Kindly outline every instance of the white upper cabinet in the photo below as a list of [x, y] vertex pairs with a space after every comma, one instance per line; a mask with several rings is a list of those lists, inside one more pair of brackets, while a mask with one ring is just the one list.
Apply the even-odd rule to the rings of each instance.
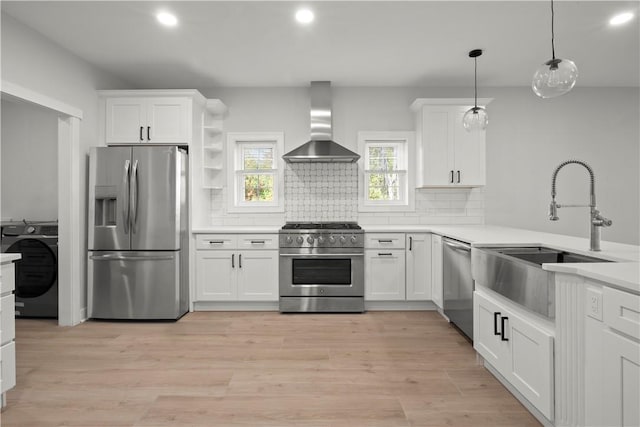
[[[417, 179], [416, 187], [473, 187], [486, 185], [485, 139], [485, 131], [468, 132], [463, 128], [462, 120], [466, 111], [474, 105], [473, 99], [416, 99], [410, 108], [416, 113]], [[478, 105], [483, 106], [489, 103], [492, 99], [478, 99]]]
[[[99, 91], [100, 96], [104, 98], [103, 104], [104, 108], [104, 138], [107, 145], [140, 143], [186, 145], [192, 144], [194, 115], [196, 109], [200, 110], [205, 102], [204, 97], [198, 92], [194, 90], [182, 90], [178, 91], [166, 90], [152, 90], [148, 91]], [[194, 102], [198, 107], [194, 109]]]

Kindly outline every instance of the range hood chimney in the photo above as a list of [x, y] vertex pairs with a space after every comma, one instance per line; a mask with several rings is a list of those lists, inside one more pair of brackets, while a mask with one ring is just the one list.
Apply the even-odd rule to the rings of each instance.
[[351, 151], [332, 140], [331, 83], [328, 81], [312, 81], [310, 88], [310, 108], [311, 140], [282, 156], [285, 161], [290, 163], [303, 162], [335, 162], [352, 163], [357, 161], [361, 157], [356, 153]]

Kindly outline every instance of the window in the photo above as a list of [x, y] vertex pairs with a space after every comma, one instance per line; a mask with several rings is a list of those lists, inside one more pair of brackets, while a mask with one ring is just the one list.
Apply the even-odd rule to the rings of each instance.
[[362, 191], [360, 202], [360, 211], [393, 210], [413, 210], [413, 168], [408, 168], [408, 159], [413, 157], [410, 152], [414, 150], [414, 138], [412, 132], [359, 132], [358, 136], [361, 159], [360, 187]]
[[283, 211], [283, 198], [282, 194], [283, 172], [282, 161], [280, 157], [283, 150], [283, 133], [228, 133], [227, 137], [229, 149], [229, 169], [230, 173], [229, 188], [234, 197], [229, 197], [229, 210], [237, 212], [245, 210], [255, 212], [260, 211], [267, 212]]

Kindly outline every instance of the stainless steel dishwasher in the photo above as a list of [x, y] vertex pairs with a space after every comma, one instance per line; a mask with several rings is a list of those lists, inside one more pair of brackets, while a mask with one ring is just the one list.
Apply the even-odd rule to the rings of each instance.
[[471, 340], [473, 340], [473, 299], [474, 283], [472, 278], [471, 265], [471, 248], [469, 244], [448, 238], [443, 238], [443, 307], [444, 313], [455, 326], [461, 331]]

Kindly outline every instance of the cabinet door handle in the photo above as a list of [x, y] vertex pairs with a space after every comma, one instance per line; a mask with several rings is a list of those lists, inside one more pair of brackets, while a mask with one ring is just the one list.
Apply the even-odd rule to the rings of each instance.
[[500, 331], [498, 331], [498, 317], [500, 317], [501, 313], [502, 312], [494, 312], [494, 335], [500, 335]]
[[450, 177], [450, 183], [454, 183], [454, 172], [452, 169], [450, 172], [451, 176]]
[[142, 141], [143, 141], [143, 126], [140, 126], [139, 140]]
[[386, 240], [378, 239], [378, 242], [381, 243], [391, 243], [394, 241], [390, 240]]
[[150, 126], [147, 126], [147, 140], [150, 141], [151, 141], [150, 134]]
[[505, 321], [508, 320], [508, 317], [504, 316], [506, 317], [501, 317], [501, 329], [500, 334], [502, 342], [503, 341], [509, 341], [509, 339], [505, 337]]
[[413, 240], [411, 236], [409, 238], [409, 251], [412, 251], [412, 242]]
[[243, 255], [239, 254], [239, 268], [242, 268], [242, 256]]
[[390, 253], [378, 253], [378, 256], [391, 256], [394, 254]]
[[232, 268], [235, 268], [235, 254], [232, 254]]
[[459, 169], [457, 172], [457, 183], [460, 183], [461, 181], [461, 174]]

